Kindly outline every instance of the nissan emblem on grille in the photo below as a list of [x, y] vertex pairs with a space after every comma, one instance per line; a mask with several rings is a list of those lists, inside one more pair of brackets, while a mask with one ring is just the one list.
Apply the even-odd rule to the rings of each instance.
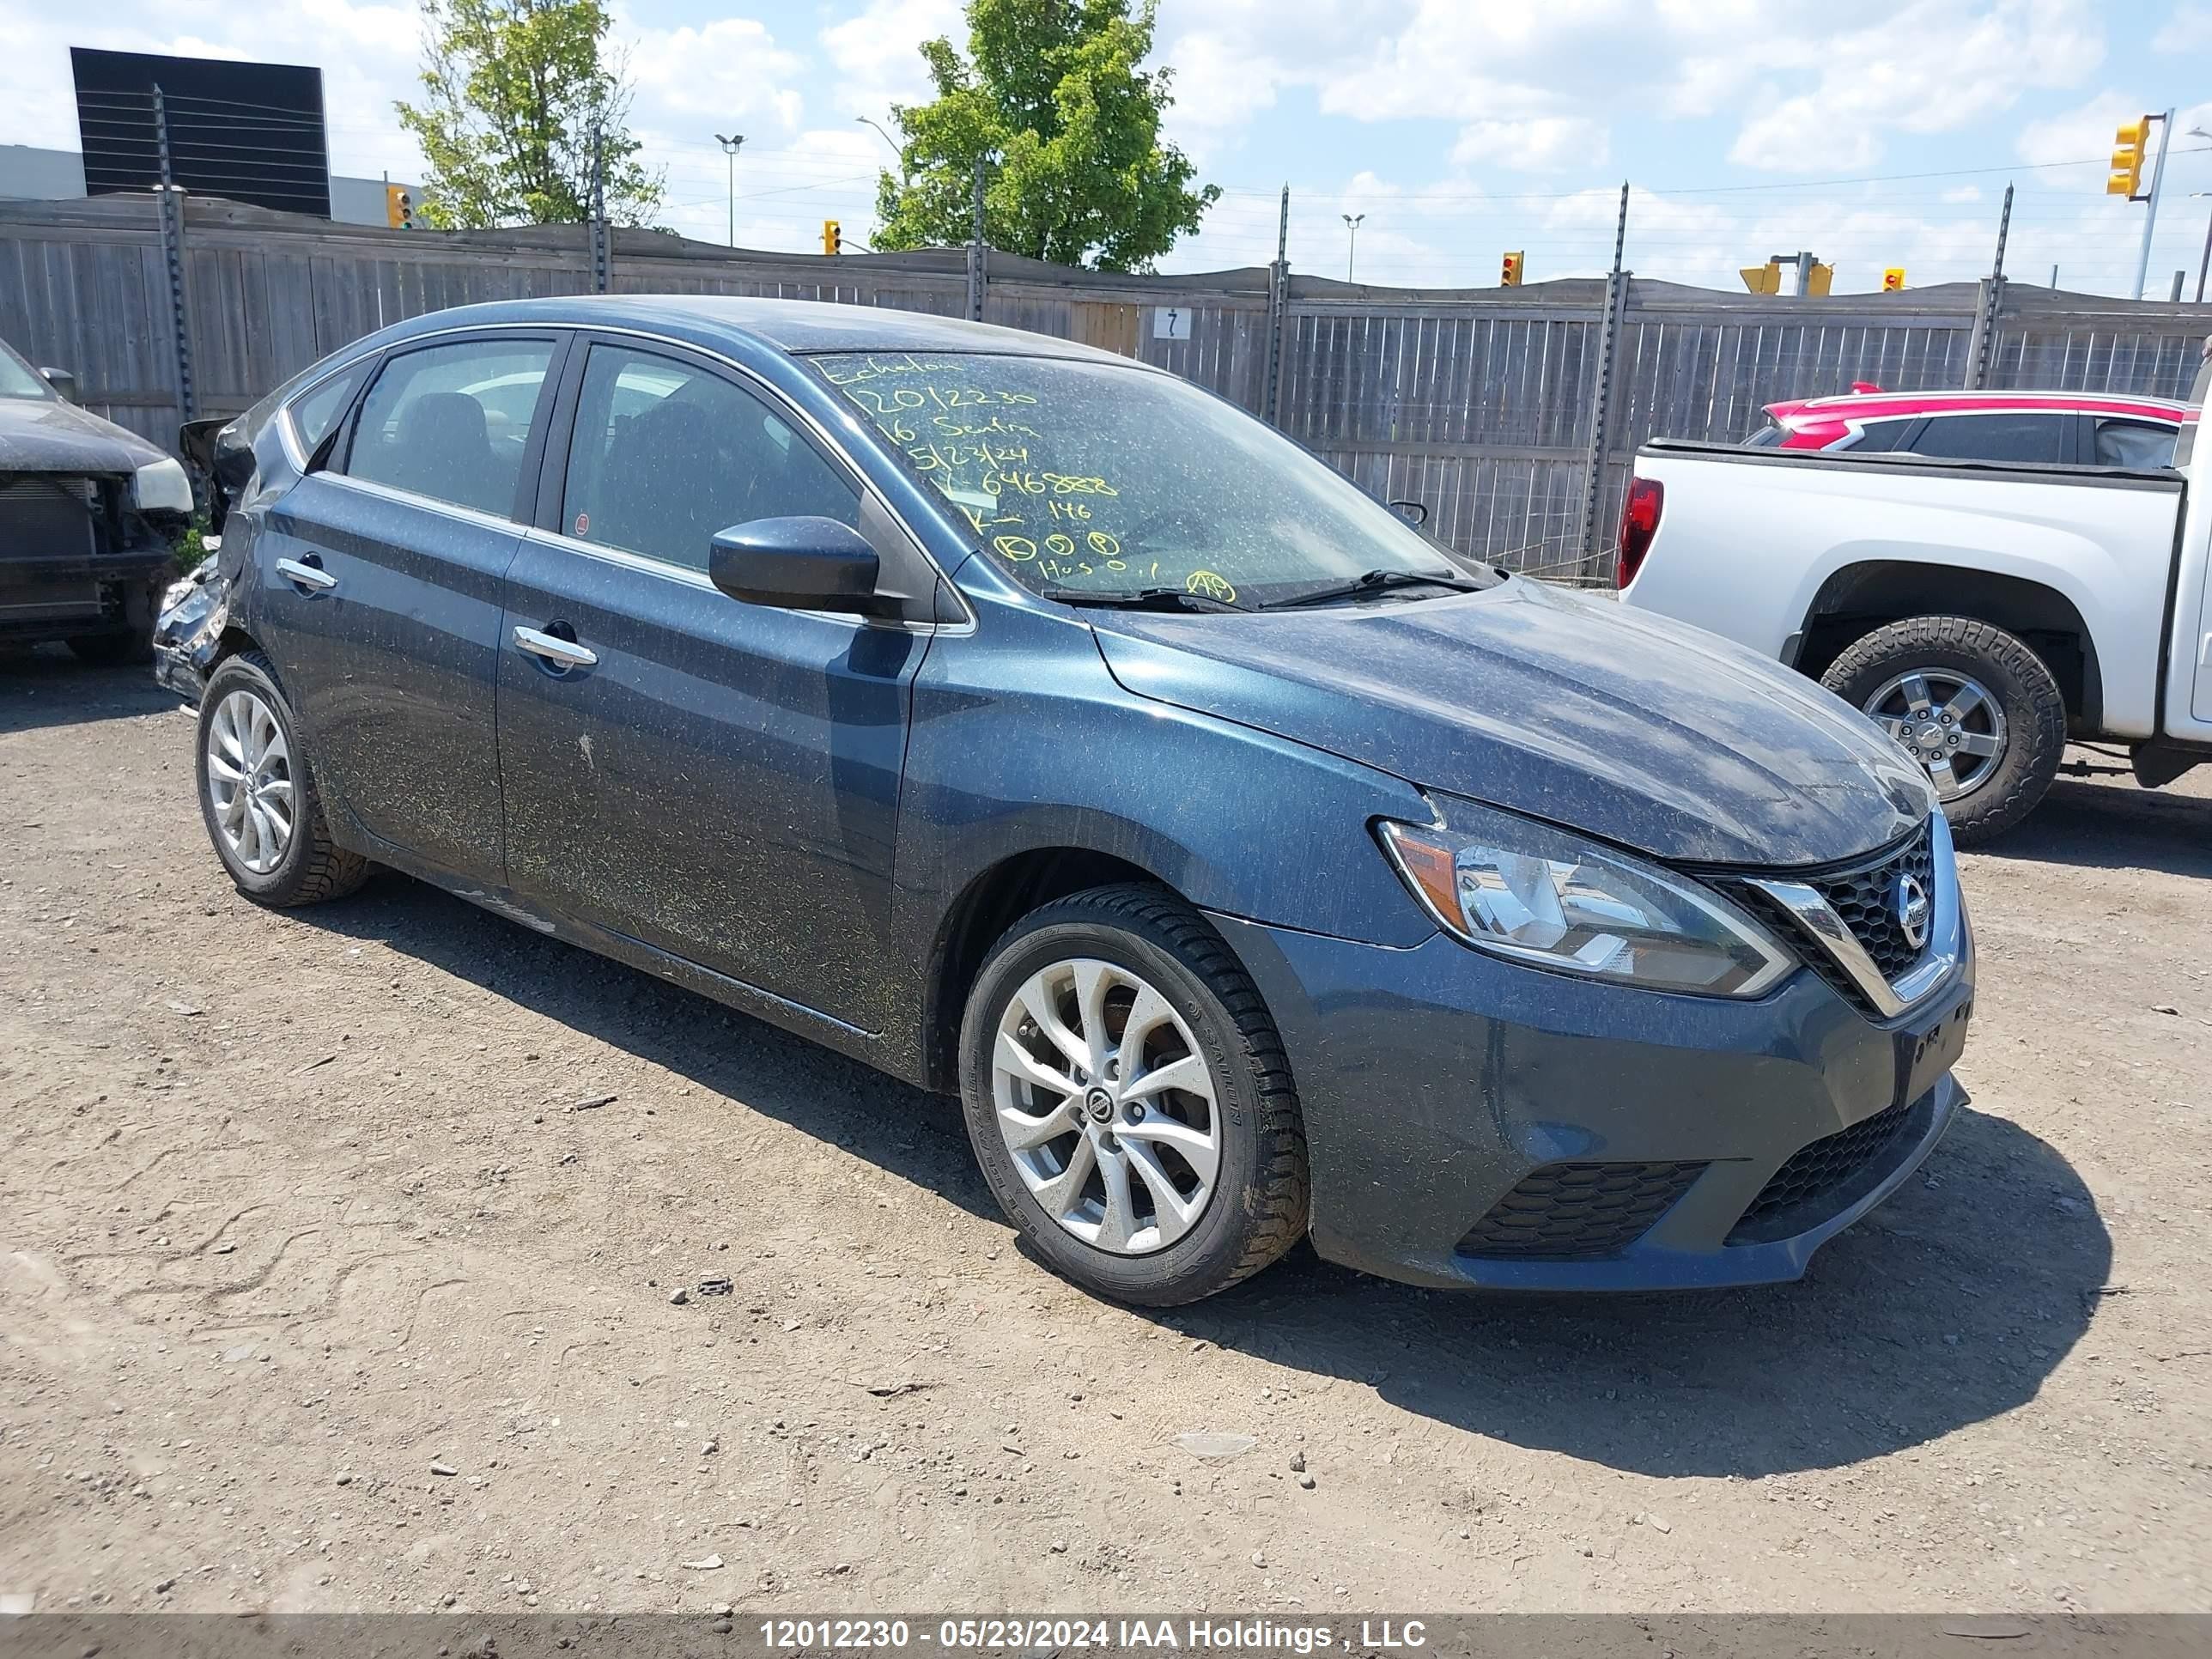
[[1911, 873], [1900, 872], [1895, 884], [1893, 900], [1898, 923], [1907, 944], [1915, 951], [1923, 948], [1927, 941], [1932, 904], [1923, 884]]

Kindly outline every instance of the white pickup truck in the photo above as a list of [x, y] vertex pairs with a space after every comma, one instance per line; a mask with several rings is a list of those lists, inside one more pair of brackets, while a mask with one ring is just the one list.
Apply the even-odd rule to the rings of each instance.
[[[2016, 824], [2043, 798], [2069, 738], [2125, 745], [2140, 782], [2159, 787], [2212, 757], [2212, 601], [2208, 601], [2212, 490], [2197, 489], [2199, 422], [2185, 424], [2172, 468], [2148, 471], [1948, 461], [1908, 456], [1655, 442], [1640, 450], [1624, 507], [1620, 574], [1622, 602], [1688, 621], [1799, 668], [1874, 717], [1929, 768], [1958, 841], [1984, 840]], [[2191, 399], [2201, 410], [2212, 375], [2209, 356]]]

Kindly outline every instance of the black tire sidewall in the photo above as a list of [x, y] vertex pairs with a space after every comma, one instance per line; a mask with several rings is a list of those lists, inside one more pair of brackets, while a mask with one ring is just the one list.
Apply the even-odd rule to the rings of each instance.
[[2041, 799], [2060, 764], [2066, 740], [2064, 704], [2054, 676], [2033, 647], [1995, 625], [1959, 617], [1918, 617], [1890, 625], [1861, 639], [1839, 657], [1823, 678], [1823, 684], [1860, 711], [1884, 683], [1917, 669], [1955, 672], [1972, 677], [1992, 694], [2006, 721], [2006, 750], [1998, 766], [1970, 792], [1942, 804], [1954, 838], [1962, 842], [1985, 840], [2017, 823]]
[[[242, 893], [261, 902], [280, 905], [290, 902], [304, 885], [313, 840], [311, 814], [315, 806], [295, 719], [282, 690], [270, 673], [249, 657], [235, 656], [223, 661], [210, 678], [202, 700], [196, 732], [195, 774], [200, 811], [212, 846], [226, 873]], [[222, 700], [240, 689], [254, 692], [270, 708], [285, 738], [294, 788], [293, 832], [276, 866], [265, 875], [252, 872], [235, 860], [220, 832], [209, 782], [207, 750], [209, 727]]]
[[[1260, 1088], [1242, 1032], [1201, 975], [1165, 942], [1105, 922], [1054, 919], [1049, 908], [1000, 945], [979, 975], [967, 1007], [961, 1034], [960, 1079], [963, 1114], [978, 1164], [999, 1202], [1030, 1245], [1065, 1277], [1112, 1299], [1157, 1306], [1194, 1300], [1236, 1279], [1249, 1239], [1248, 1194], [1262, 1188]], [[1154, 988], [1184, 1021], [1213, 1075], [1221, 1148], [1214, 1192], [1206, 1212], [1191, 1232], [1165, 1249], [1140, 1256], [1117, 1256], [1068, 1235], [1031, 1195], [998, 1130], [992, 1084], [993, 1052], [1005, 1003], [1031, 975], [1054, 963], [1083, 956], [1104, 960], [1136, 974]]]

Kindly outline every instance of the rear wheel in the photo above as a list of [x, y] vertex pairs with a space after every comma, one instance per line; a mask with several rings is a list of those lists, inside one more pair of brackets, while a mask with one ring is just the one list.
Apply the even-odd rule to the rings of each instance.
[[1858, 640], [1832, 664], [1822, 682], [1884, 726], [1928, 770], [1955, 838], [1960, 844], [1988, 840], [2018, 823], [2040, 801], [2057, 772], [2066, 739], [2063, 696], [2046, 663], [2018, 637], [1990, 623], [1959, 617], [1920, 617], [1890, 624]]
[[972, 1145], [986, 1177], [1008, 1217], [1055, 1269], [1090, 1291], [1125, 1302], [1159, 1307], [1200, 1300], [1267, 1266], [1304, 1234], [1308, 1176], [1301, 1120], [1279, 1036], [1251, 981], [1212, 928], [1191, 908], [1156, 888], [1133, 885], [1098, 889], [1044, 906], [1016, 925], [985, 963], [967, 1006], [961, 1040], [963, 1102]]
[[369, 870], [368, 860], [335, 844], [330, 836], [292, 711], [267, 662], [256, 652], [226, 659], [210, 678], [201, 704], [197, 771], [203, 818], [218, 857], [240, 892], [265, 905], [289, 907], [343, 896], [359, 887]]

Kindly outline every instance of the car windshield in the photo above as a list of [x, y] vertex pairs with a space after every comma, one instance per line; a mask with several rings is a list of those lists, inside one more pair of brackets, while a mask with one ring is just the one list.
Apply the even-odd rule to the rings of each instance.
[[17, 399], [45, 400], [53, 395], [47, 383], [33, 368], [4, 346], [0, 346], [0, 398]]
[[[1471, 574], [1411, 525], [1255, 418], [1169, 375], [1097, 362], [994, 355], [878, 353], [821, 355], [814, 366], [964, 515], [996, 564], [1031, 590], [1099, 603], [1162, 590], [1248, 608], [1370, 579], [1361, 592], [1397, 592], [1409, 576], [1468, 584]], [[1439, 592], [1413, 582], [1409, 598]]]

